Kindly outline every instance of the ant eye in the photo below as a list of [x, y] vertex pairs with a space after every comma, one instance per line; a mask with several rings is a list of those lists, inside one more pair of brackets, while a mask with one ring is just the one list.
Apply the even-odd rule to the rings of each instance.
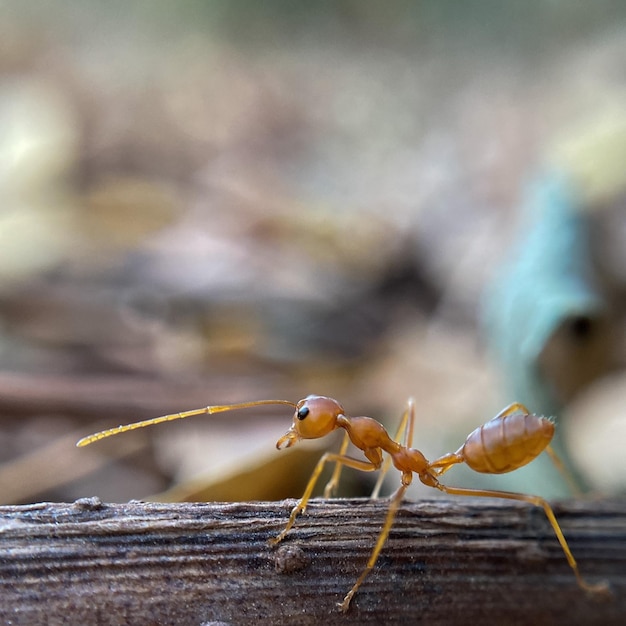
[[300, 421], [301, 420], [305, 419], [308, 415], [310, 411], [311, 410], [307, 407], [305, 406], [300, 408], [297, 412], [297, 417]]

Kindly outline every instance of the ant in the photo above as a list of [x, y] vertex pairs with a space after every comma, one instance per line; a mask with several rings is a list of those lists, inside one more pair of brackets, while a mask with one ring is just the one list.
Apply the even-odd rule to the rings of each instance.
[[[494, 497], [526, 502], [542, 508], [555, 533], [580, 588], [591, 593], [609, 594], [608, 583], [590, 584], [584, 580], [550, 505], [546, 500], [538, 496], [494, 490], [450, 487], [440, 483], [439, 478], [456, 464], [464, 463], [476, 472], [494, 474], [510, 472], [527, 464], [545, 450], [560, 470], [564, 467], [550, 446], [554, 431], [554, 423], [549, 419], [533, 414], [521, 403], [511, 404], [492, 419], [474, 430], [456, 452], [445, 454], [431, 462], [418, 450], [412, 447], [415, 417], [415, 403], [410, 400], [401, 420], [395, 439], [403, 438], [403, 444], [391, 438], [381, 423], [370, 417], [349, 417], [337, 401], [326, 396], [310, 395], [296, 403], [284, 400], [265, 400], [207, 407], [145, 420], [96, 433], [80, 440], [76, 446], [84, 446], [109, 436], [163, 422], [204, 414], [210, 414], [264, 405], [288, 405], [295, 409], [292, 425], [276, 444], [277, 449], [289, 448], [302, 439], [318, 439], [340, 428], [346, 431], [339, 453], [325, 452], [313, 471], [303, 495], [291, 512], [285, 527], [270, 543], [275, 545], [282, 541], [293, 526], [299, 513], [304, 512], [320, 475], [326, 463], [335, 463], [335, 469], [324, 491], [324, 497], [330, 497], [338, 483], [341, 470], [343, 466], [367, 472], [382, 470], [372, 496], [377, 496], [385, 474], [392, 463], [401, 474], [401, 485], [392, 495], [384, 524], [364, 569], [339, 606], [341, 612], [346, 612], [353, 597], [375, 565], [388, 536], [401, 501], [415, 474], [422, 483], [450, 495]], [[363, 453], [367, 460], [356, 459], [345, 455], [350, 442]], [[389, 456], [383, 464], [383, 451]]]

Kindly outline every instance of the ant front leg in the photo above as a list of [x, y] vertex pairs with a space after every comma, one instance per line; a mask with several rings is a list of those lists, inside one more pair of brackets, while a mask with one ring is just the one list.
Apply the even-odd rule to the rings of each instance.
[[300, 512], [304, 512], [317, 481], [324, 467], [327, 462], [336, 462], [340, 468], [344, 466], [363, 471], [375, 471], [379, 467], [369, 461], [364, 461], [355, 459], [334, 453], [325, 453], [320, 459], [313, 472], [303, 495], [297, 504], [292, 510], [288, 521], [282, 532], [270, 541], [270, 545], [276, 545], [282, 540], [293, 526], [297, 516]]
[[[327, 499], [332, 497], [334, 495], [339, 482], [340, 477], [343, 466], [341, 463], [337, 462], [335, 468], [331, 477], [326, 485], [322, 496]], [[339, 456], [344, 456], [347, 450], [350, 440], [348, 433], [346, 432], [343, 439], [342, 444], [338, 453]]]

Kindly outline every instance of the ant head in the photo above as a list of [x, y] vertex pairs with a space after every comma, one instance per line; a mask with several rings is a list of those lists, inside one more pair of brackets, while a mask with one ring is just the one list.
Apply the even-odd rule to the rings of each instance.
[[278, 449], [287, 448], [293, 445], [300, 439], [314, 439], [323, 437], [337, 428], [337, 418], [344, 414], [343, 407], [334, 399], [322, 396], [310, 395], [308, 397], [298, 402], [296, 408], [291, 428], [279, 439], [276, 445]]

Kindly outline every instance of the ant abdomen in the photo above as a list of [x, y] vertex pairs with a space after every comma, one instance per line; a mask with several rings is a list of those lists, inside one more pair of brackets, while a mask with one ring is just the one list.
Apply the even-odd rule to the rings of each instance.
[[458, 452], [469, 467], [476, 472], [494, 474], [510, 472], [527, 464], [539, 455], [549, 445], [554, 433], [554, 424], [547, 418], [528, 413], [516, 412], [511, 414], [500, 415], [474, 430], [467, 438], [465, 443]]

